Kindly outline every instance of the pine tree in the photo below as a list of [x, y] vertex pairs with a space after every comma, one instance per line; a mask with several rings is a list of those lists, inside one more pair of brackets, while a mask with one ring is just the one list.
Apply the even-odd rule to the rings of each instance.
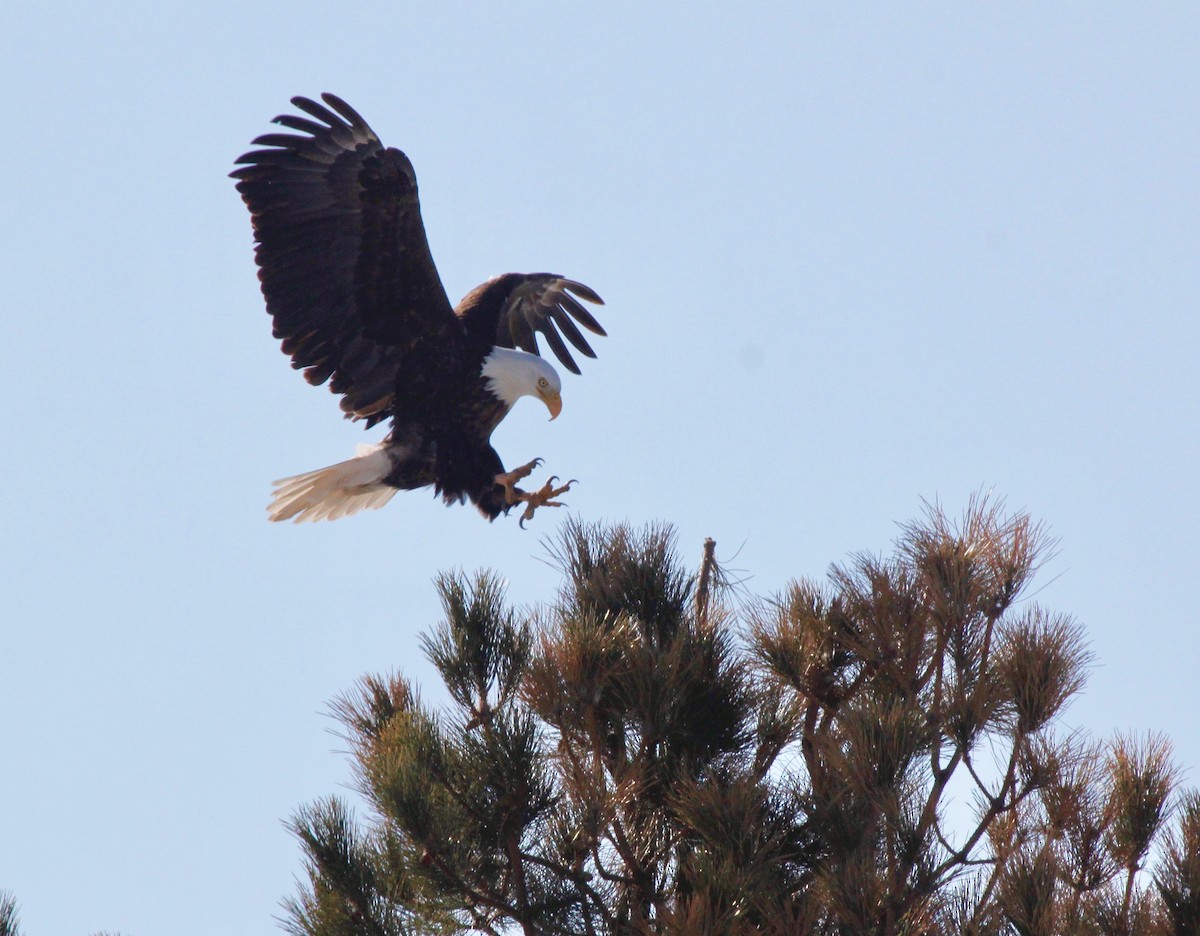
[[[1156, 736], [1097, 742], [1057, 729], [1058, 715], [1083, 686], [1090, 658], [1079, 623], [1021, 599], [1050, 543], [1039, 525], [980, 500], [955, 525], [937, 508], [905, 528], [891, 557], [860, 556], [833, 569], [824, 585], [799, 580], [768, 600], [738, 600], [707, 541], [698, 573], [684, 568], [670, 529], [568, 524], [552, 550], [564, 578], [556, 599], [531, 614], [512, 610], [495, 573], [443, 575], [437, 583], [446, 619], [422, 644], [449, 691], [449, 708], [434, 709], [400, 676], [369, 676], [332, 707], [349, 740], [367, 818], [334, 797], [300, 810], [291, 823], [306, 853], [309, 881], [288, 904], [288, 931], [309, 936], [397, 936], [410, 933], [689, 934], [1176, 934], [1200, 933], [1200, 796], [1178, 793], [1168, 742]], [[969, 818], [948, 819], [952, 802], [974, 804]]]
[[0, 936], [21, 936], [17, 904], [13, 895], [0, 890]]

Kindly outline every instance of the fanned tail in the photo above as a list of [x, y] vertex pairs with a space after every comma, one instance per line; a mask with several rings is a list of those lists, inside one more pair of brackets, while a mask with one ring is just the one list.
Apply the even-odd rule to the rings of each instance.
[[382, 483], [391, 470], [391, 461], [382, 445], [360, 445], [356, 457], [325, 468], [275, 481], [273, 499], [268, 509], [269, 519], [274, 522], [290, 520], [297, 522], [339, 519], [363, 510], [380, 508], [394, 496], [398, 488]]

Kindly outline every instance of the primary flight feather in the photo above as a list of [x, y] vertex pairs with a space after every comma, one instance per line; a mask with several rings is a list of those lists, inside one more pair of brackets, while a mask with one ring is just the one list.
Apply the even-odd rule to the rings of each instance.
[[600, 336], [606, 332], [580, 302], [604, 304], [592, 288], [554, 273], [504, 274], [477, 286], [452, 309], [433, 261], [422, 223], [414, 169], [403, 151], [384, 146], [359, 114], [336, 95], [322, 94], [323, 104], [300, 96], [291, 101], [302, 114], [283, 114], [274, 121], [294, 133], [269, 133], [256, 138], [231, 175], [251, 213], [262, 292], [283, 350], [311, 384], [329, 383], [347, 417], [371, 425], [390, 418], [392, 430], [378, 446], [362, 446], [354, 459], [276, 482], [268, 517], [273, 521], [334, 519], [385, 504], [397, 491], [433, 486], [448, 504], [470, 500], [490, 520], [524, 503], [523, 523], [540, 506], [556, 506], [571, 482], [555, 488], [553, 477], [534, 493], [516, 486], [535, 469], [538, 459], [507, 472], [489, 441], [492, 432], [521, 396], [540, 398], [555, 419], [561, 408], [561, 378], [539, 354], [538, 333], [567, 370], [580, 373], [566, 342], [588, 357], [596, 357], [578, 326]]

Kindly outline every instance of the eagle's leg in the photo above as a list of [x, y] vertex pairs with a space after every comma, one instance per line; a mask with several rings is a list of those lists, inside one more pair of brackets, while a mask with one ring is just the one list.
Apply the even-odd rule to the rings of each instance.
[[536, 458], [526, 464], [510, 471], [495, 475], [494, 481], [498, 485], [503, 487], [505, 491], [506, 504], [513, 505], [524, 499], [519, 495], [525, 494], [516, 487], [517, 483], [530, 475], [542, 462], [542, 458]]
[[555, 488], [554, 483], [558, 476], [552, 476], [541, 489], [532, 493], [517, 491], [518, 499], [526, 504], [526, 508], [519, 521], [519, 525], [523, 530], [524, 522], [532, 518], [536, 509], [540, 507], [554, 507], [563, 506], [562, 502], [553, 499], [569, 491], [572, 485], [579, 482], [573, 480], [567, 481], [561, 486]]

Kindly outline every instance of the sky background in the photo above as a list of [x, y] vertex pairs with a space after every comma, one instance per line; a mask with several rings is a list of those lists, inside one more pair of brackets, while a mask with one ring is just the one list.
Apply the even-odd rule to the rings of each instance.
[[519, 405], [494, 438], [509, 465], [544, 456], [546, 472], [580, 479], [569, 508], [584, 520], [672, 521], [690, 563], [707, 535], [761, 596], [861, 551], [884, 552], [926, 498], [956, 515], [982, 489], [1043, 520], [1059, 544], [1035, 585], [1038, 601], [1086, 624], [1097, 666], [1063, 726], [1094, 732], [1164, 730], [1190, 782], [1200, 782], [1197, 661], [1200, 206], [1200, 6], [1191, 3], [677, 4], [134, 3], [12, 3], [0, 15], [0, 78], [5, 89], [0, 226], [0, 331], [9, 401], [1, 410], [0, 887], [16, 893], [29, 936], [118, 930], [130, 936], [269, 933], [301, 867], [299, 848], [281, 824], [300, 804], [346, 789], [352, 777], [326, 706], [364, 673], [401, 669], [438, 698], [416, 637], [440, 617], [431, 579], [442, 569], [497, 568], [518, 604], [550, 599], [557, 579], [544, 550], [561, 517], [541, 512], [528, 532], [416, 494], [399, 495], [383, 510], [324, 525], [267, 524], [270, 480], [337, 462], [377, 436], [340, 419], [336, 398], [305, 383], [279, 352], [256, 285], [249, 219], [226, 173], [293, 95], [336, 91], [416, 164], [430, 243], [452, 301], [496, 272], [550, 270], [585, 281], [606, 299], [598, 358], [564, 379], [564, 415], [551, 426], [536, 402]]

